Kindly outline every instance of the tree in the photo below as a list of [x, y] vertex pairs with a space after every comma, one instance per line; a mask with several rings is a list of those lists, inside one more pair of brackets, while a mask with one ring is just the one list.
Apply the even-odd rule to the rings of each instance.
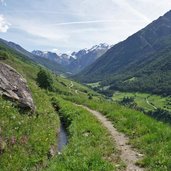
[[47, 72], [46, 71], [41, 69], [38, 73], [37, 76], [37, 80], [36, 78], [37, 83], [39, 86], [40, 87], [45, 89], [52, 90], [53, 88], [53, 79], [51, 75]]
[[5, 60], [9, 58], [9, 56], [8, 52], [2, 51], [0, 51], [0, 60]]

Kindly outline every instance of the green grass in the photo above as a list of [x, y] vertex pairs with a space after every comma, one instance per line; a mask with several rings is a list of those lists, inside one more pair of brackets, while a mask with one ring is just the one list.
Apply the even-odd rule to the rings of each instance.
[[153, 104], [153, 105], [166, 110], [171, 111], [171, 97], [165, 97], [165, 98], [160, 96], [154, 95], [153, 95], [148, 98], [150, 103]]
[[65, 97], [76, 103], [85, 105], [102, 113], [108, 117], [113, 123], [116, 128], [128, 136], [133, 147], [137, 148], [140, 152], [144, 154], [144, 159], [138, 162], [138, 164], [144, 167], [148, 170], [161, 171], [171, 171], [171, 160], [170, 156], [171, 152], [171, 126], [157, 121], [142, 113], [117, 104], [113, 102], [108, 102], [102, 99], [96, 100], [98, 99], [89, 100], [88, 98], [78, 97]]
[[51, 161], [51, 163], [48, 167], [48, 171], [54, 171], [58, 170], [63, 171], [91, 171], [89, 170], [98, 171], [107, 171], [116, 170], [115, 164], [117, 165], [117, 169], [125, 168], [123, 164], [119, 158], [119, 155], [106, 129], [103, 128], [96, 118], [93, 117], [91, 113], [84, 109], [80, 107], [76, 106], [69, 102], [65, 101], [60, 98], [56, 98], [58, 99], [53, 100], [60, 108], [59, 112], [62, 119], [67, 126], [67, 130], [69, 134], [69, 143], [63, 151], [61, 155], [59, 155]]
[[44, 170], [46, 166], [50, 170], [56, 169], [59, 170], [104, 170], [106, 171], [115, 169], [115, 163], [118, 167], [123, 168], [123, 164], [119, 158], [118, 153], [106, 130], [101, 125], [90, 113], [83, 109], [76, 107], [72, 104], [66, 101], [63, 101], [60, 97], [60, 103], [61, 107], [60, 114], [64, 117], [66, 122], [70, 121], [72, 118], [72, 123], [68, 124], [69, 142], [66, 148], [62, 154], [56, 157], [52, 161], [48, 159], [49, 150], [54, 146], [57, 147], [57, 132], [59, 128], [59, 117], [53, 107], [51, 100], [52, 96], [63, 97], [79, 96], [88, 97], [92, 95], [98, 99], [99, 95], [88, 88], [73, 81], [73, 87], [69, 88], [72, 81], [50, 73], [53, 79], [53, 85], [55, 92], [49, 92], [39, 88], [36, 82], [37, 73], [39, 72], [40, 67], [18, 55], [12, 51], [7, 49], [9, 57], [2, 61], [4, 62], [17, 70], [28, 82], [36, 107], [36, 112], [33, 114], [22, 112], [10, 102], [0, 98], [0, 148], [4, 151], [0, 155], [0, 170], [6, 171], [13, 170], [15, 171], [20, 170]]
[[[124, 169], [124, 164], [120, 161], [118, 152], [115, 147], [107, 132], [97, 120], [90, 113], [83, 109], [75, 106], [67, 100], [88, 106], [93, 109], [100, 111], [110, 119], [118, 130], [130, 137], [130, 143], [144, 154], [144, 159], [138, 163], [151, 171], [171, 171], [171, 130], [170, 126], [159, 122], [151, 118], [140, 112], [121, 106], [116, 103], [105, 100], [102, 96], [86, 87], [79, 84], [73, 81], [73, 88], [70, 87], [71, 81], [55, 75], [51, 73], [54, 83], [55, 92], [50, 92], [40, 89], [36, 83], [36, 76], [40, 69], [40, 67], [9, 50], [7, 58], [4, 62], [12, 66], [27, 79], [30, 90], [31, 89], [34, 101], [36, 105], [36, 113], [31, 115], [28, 113], [22, 112], [10, 102], [0, 98], [0, 144], [3, 152], [0, 156], [0, 170], [4, 171], [13, 170], [56, 170], [63, 171], [101, 170], [106, 171]], [[56, 134], [59, 127], [59, 118], [56, 112], [52, 106], [52, 97], [56, 97], [56, 102], [60, 107], [60, 115], [66, 124], [69, 135], [69, 142], [62, 154], [55, 157], [49, 161], [47, 155], [52, 145], [57, 146], [57, 139]], [[163, 106], [169, 103], [170, 99], [162, 100], [160, 96], [148, 96], [149, 102], [157, 106]], [[144, 106], [147, 110], [151, 110], [152, 106], [148, 105], [144, 100], [149, 94], [136, 94], [137, 104]], [[132, 96], [133, 94], [126, 93], [115, 94], [118, 100], [126, 96]], [[119, 168], [114, 167], [119, 165]], [[92, 96], [91, 100], [88, 98]]]
[[[171, 111], [171, 103], [168, 102], [171, 101], [171, 98], [169, 97], [162, 97], [158, 95], [154, 95], [145, 93], [137, 93], [121, 92], [115, 92], [113, 96], [113, 100], [118, 102], [123, 101], [121, 100], [125, 97], [134, 97], [134, 99], [137, 105], [142, 108], [146, 111], [154, 110], [156, 109], [152, 106], [156, 106], [154, 107], [164, 109], [170, 111]], [[148, 100], [150, 104], [147, 103], [146, 99]]]
[[35, 81], [38, 70], [39, 72], [39, 67], [30, 62], [26, 60], [21, 60], [19, 56], [8, 50], [8, 60], [2, 61], [13, 67], [27, 79], [30, 90], [31, 90], [35, 105], [36, 105], [36, 112], [33, 114], [19, 110], [14, 104], [0, 97], [0, 140], [0, 147], [3, 152], [0, 155], [0, 170], [6, 171], [13, 170], [15, 171], [20, 170], [31, 170], [36, 168], [39, 170], [44, 167], [45, 167], [48, 161], [48, 154], [52, 145], [57, 146], [57, 137], [56, 135], [59, 128], [59, 118], [57, 114], [51, 104], [50, 98], [45, 90], [40, 89], [37, 85]]

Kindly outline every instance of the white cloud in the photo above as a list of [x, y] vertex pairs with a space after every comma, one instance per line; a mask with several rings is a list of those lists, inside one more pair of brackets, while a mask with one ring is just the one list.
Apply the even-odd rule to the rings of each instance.
[[[102, 23], [116, 23], [120, 22], [118, 23], [125, 22], [129, 22], [126, 20], [88, 20], [90, 21], [86, 20], [88, 21], [77, 21], [67, 22], [52, 24], [58, 26], [73, 25], [89, 24]], [[141, 21], [137, 20], [130, 20], [128, 21], [133, 23], [138, 22], [147, 22], [142, 20], [139, 20]]]
[[60, 51], [77, 50], [81, 48], [90, 47], [95, 44], [103, 42], [114, 44], [125, 39], [132, 34], [144, 27], [149, 23], [171, 9], [171, 0], [97, 0], [57, 0], [50, 0], [34, 1], [22, 0], [22, 2], [16, 1], [9, 1], [7, 5], [11, 8], [4, 7], [5, 15], [15, 31], [11, 32], [11, 35], [6, 38], [11, 39], [12, 35], [15, 37], [13, 41], [18, 40], [22, 43], [26, 44], [26, 41], [18, 38], [22, 33], [26, 35], [25, 38], [27, 41], [30, 37], [31, 43], [24, 46], [30, 49], [36, 49], [45, 48], [50, 50], [56, 48]]
[[0, 15], [0, 32], [7, 32], [7, 30], [8, 30], [10, 25], [6, 20], [3, 15]]
[[5, 1], [6, 0], [0, 0], [0, 4], [4, 5], [2, 6], [7, 6], [7, 5]]

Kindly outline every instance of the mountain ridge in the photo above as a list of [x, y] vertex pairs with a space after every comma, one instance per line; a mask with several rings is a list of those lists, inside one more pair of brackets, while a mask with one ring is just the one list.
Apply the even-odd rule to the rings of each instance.
[[89, 65], [93, 63], [96, 60], [108, 50], [112, 47], [111, 46], [105, 43], [100, 43], [99, 45], [95, 45], [88, 49], [87, 48], [83, 49], [80, 50], [76, 52], [72, 52], [71, 54], [65, 54], [67, 53], [62, 54], [58, 54], [53, 52], [48, 51], [44, 51], [36, 50], [32, 51], [32, 54], [39, 56], [43, 58], [50, 59], [48, 60], [54, 61], [60, 64], [66, 68], [67, 72], [69, 72], [73, 74], [75, 74], [79, 72]]
[[[170, 64], [170, 59], [168, 55], [170, 56], [171, 40], [171, 10], [163, 16], [154, 21], [146, 27], [131, 36], [129, 36], [126, 40], [119, 43], [115, 45], [96, 61], [74, 77], [76, 79], [82, 82], [98, 82], [98, 81], [102, 82], [102, 85], [110, 85], [113, 91], [115, 89], [134, 91], [132, 90], [135, 89], [141, 91], [150, 91], [150, 89], [155, 89], [154, 85], [148, 85], [143, 87], [139, 85], [139, 88], [137, 88], [138, 81], [142, 82], [144, 81], [147, 85], [149, 80], [155, 77], [157, 81], [155, 81], [156, 86], [161, 86], [160, 79], [160, 75], [164, 75], [162, 68], [160, 65], [161, 61], [167, 58], [168, 67]], [[171, 68], [167, 67], [167, 72], [165, 75], [166, 79], [164, 81], [165, 84], [169, 84], [170, 83], [167, 78], [170, 74], [170, 69]], [[138, 80], [127, 84], [130, 86], [124, 85], [124, 81], [134, 77]], [[157, 72], [155, 71], [154, 62], [159, 60], [158, 64], [159, 66]], [[170, 92], [166, 89], [166, 85], [163, 85], [160, 89], [164, 88], [163, 89], [166, 94]], [[151, 75], [145, 74], [147, 68]], [[157, 91], [153, 91], [158, 94], [161, 90]], [[145, 77], [149, 76], [149, 79], [145, 78]], [[159, 75], [157, 78], [157, 73]], [[145, 89], [148, 87], [148, 90]]]

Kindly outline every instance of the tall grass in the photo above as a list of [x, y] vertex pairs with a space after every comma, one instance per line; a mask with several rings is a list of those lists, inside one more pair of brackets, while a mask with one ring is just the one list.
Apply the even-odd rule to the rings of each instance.
[[53, 103], [56, 103], [60, 108], [59, 112], [62, 119], [67, 126], [67, 130], [69, 134], [69, 141], [67, 147], [63, 151], [61, 155], [57, 156], [51, 163], [47, 170], [50, 171], [56, 170], [63, 171], [88, 171], [92, 170], [97, 171], [107, 171], [116, 170], [116, 164], [119, 169], [124, 167], [119, 158], [118, 152], [115, 148], [115, 146], [112, 141], [107, 132], [99, 122], [89, 112], [84, 109], [80, 107], [75, 106], [71, 103], [58, 98], [59, 99], [53, 99]]
[[45, 167], [48, 161], [48, 154], [52, 146], [57, 146], [57, 132], [59, 128], [59, 119], [57, 114], [51, 104], [50, 98], [45, 90], [40, 89], [37, 85], [35, 81], [36, 75], [40, 68], [28, 61], [22, 61], [17, 55], [13, 54], [9, 51], [9, 56], [7, 60], [3, 61], [13, 67], [27, 79], [30, 90], [31, 90], [35, 105], [36, 105], [36, 112], [33, 114], [22, 111], [18, 108], [12, 103], [0, 97], [0, 170], [4, 171], [8, 171], [15, 170], [13, 171], [24, 170], [39, 170], [44, 167]]
[[99, 111], [108, 117], [112, 121], [114, 126], [120, 131], [124, 133], [130, 137], [130, 142], [132, 146], [137, 148], [140, 152], [144, 154], [144, 159], [138, 163], [144, 167], [148, 170], [163, 171], [170, 171], [171, 169], [171, 129], [170, 125], [165, 124], [158, 121], [138, 111], [133, 110], [117, 104], [112, 102], [108, 102], [104, 100], [88, 100], [88, 98], [81, 98], [74, 96], [76, 97], [66, 97], [76, 103], [83, 104], [91, 108]]

